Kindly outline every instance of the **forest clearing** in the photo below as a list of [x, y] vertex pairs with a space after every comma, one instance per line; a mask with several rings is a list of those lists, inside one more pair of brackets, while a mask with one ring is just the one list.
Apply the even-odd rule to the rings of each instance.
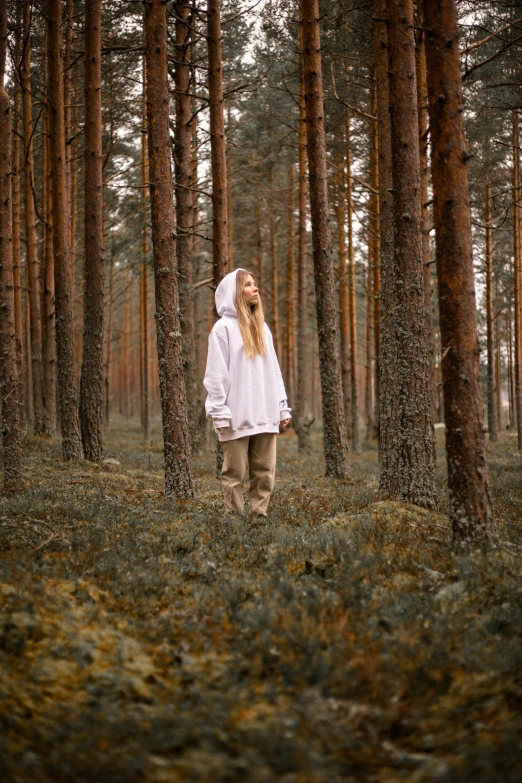
[[[377, 449], [372, 444], [354, 461], [351, 481], [324, 479], [324, 467], [317, 458], [298, 457], [295, 434], [280, 437], [277, 487], [265, 526], [253, 528], [224, 520], [221, 494], [210, 456], [195, 459], [196, 499], [174, 503], [163, 498], [159, 426], [153, 427], [153, 454], [141, 444], [139, 423], [118, 419], [107, 434], [108, 465], [59, 463], [59, 447], [42, 439], [29, 441], [27, 492], [1, 503], [1, 684], [0, 717], [3, 727], [0, 761], [2, 780], [17, 781], [267, 781], [326, 783], [353, 781], [516, 782], [520, 770], [521, 702], [522, 556], [520, 467], [513, 436], [502, 436], [490, 451], [496, 510], [504, 543], [493, 551], [458, 554], [450, 548], [442, 458], [436, 480], [442, 504], [439, 513], [378, 499]], [[314, 447], [320, 448], [320, 432], [313, 432]]]
[[522, 235], [520, 136], [522, 97], [522, 17], [512, 0], [0, 0], [0, 783], [173, 783], [177, 781], [287, 783], [520, 783], [522, 764]]

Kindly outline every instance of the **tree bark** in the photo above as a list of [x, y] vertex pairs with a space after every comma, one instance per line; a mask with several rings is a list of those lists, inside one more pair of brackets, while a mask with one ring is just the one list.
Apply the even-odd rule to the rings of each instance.
[[101, 47], [101, 0], [89, 0], [86, 6], [85, 27], [85, 180], [84, 184], [85, 202], [84, 326], [82, 364], [80, 384], [80, 418], [83, 447], [85, 458], [94, 462], [101, 461], [103, 454], [103, 355], [104, 277], [102, 143]]
[[15, 66], [14, 85], [14, 107], [12, 127], [12, 211], [13, 255], [13, 274], [17, 368], [19, 384], [20, 417], [23, 424], [25, 414], [25, 364], [26, 360], [23, 342], [23, 328], [21, 258], [21, 206], [20, 143], [21, 87], [19, 76], [19, 70], [21, 61], [22, 39], [22, 0], [17, 0], [16, 7], [14, 62]]
[[278, 263], [278, 252], [275, 219], [274, 200], [274, 188], [273, 163], [271, 160], [268, 165], [268, 185], [269, 189], [268, 206], [268, 222], [270, 249], [271, 293], [271, 323], [275, 348], [280, 359], [281, 356], [281, 342], [279, 308], [279, 286]]
[[456, 0], [441, 0], [437, 3], [424, 0], [429, 120], [432, 145], [432, 174], [434, 197], [434, 215], [440, 318], [443, 381], [450, 516], [454, 540], [458, 542], [491, 540], [495, 531], [483, 426], [483, 411], [479, 372], [479, 354], [472, 258], [472, 249], [462, 91], [458, 39]]
[[520, 179], [519, 130], [517, 111], [512, 111], [513, 147], [513, 200], [514, 254], [514, 376], [515, 394], [514, 405], [516, 414], [518, 449], [522, 450], [522, 312], [521, 308], [522, 302], [522, 249], [521, 244]]
[[397, 426], [395, 447], [398, 452], [394, 464], [397, 474], [398, 499], [431, 509], [436, 507], [436, 497], [431, 420], [430, 382], [429, 374], [422, 263], [422, 240], [419, 145], [418, 124], [411, 121], [412, 110], [417, 117], [417, 101], [415, 67], [415, 47], [413, 29], [413, 0], [387, 0], [390, 93], [393, 191], [395, 320], [397, 391]]
[[[299, 102], [298, 149], [298, 252], [297, 263], [298, 285], [297, 336], [296, 352], [297, 368], [295, 403], [293, 423], [298, 439], [298, 450], [302, 453], [311, 453], [310, 427], [313, 420], [307, 410], [306, 358], [308, 349], [307, 340], [307, 258], [306, 213], [307, 205], [306, 194], [307, 160], [306, 117], [304, 73], [302, 46], [302, 22], [299, 27]], [[300, 23], [302, 18], [302, 10], [300, 6]]]
[[295, 385], [295, 331], [296, 271], [295, 236], [295, 164], [292, 160], [289, 167], [288, 186], [287, 229], [287, 272], [286, 279], [287, 285], [285, 301], [286, 325], [285, 375], [289, 400], [293, 405]]
[[72, 296], [69, 215], [66, 181], [65, 137], [63, 91], [63, 66], [61, 54], [61, 0], [47, 0], [50, 123], [52, 128], [51, 139], [52, 189], [53, 199], [53, 234], [57, 357], [59, 408], [62, 439], [62, 452], [64, 460], [78, 460], [82, 458], [82, 447], [78, 411], [74, 353], [73, 308]]
[[184, 377], [187, 395], [192, 454], [200, 453], [201, 448], [201, 430], [199, 423], [195, 337], [192, 244], [193, 218], [193, 187], [192, 147], [191, 100], [190, 92], [191, 70], [191, 9], [184, 0], [180, 0], [176, 5], [175, 38], [176, 42], [175, 71], [176, 114], [175, 137], [175, 182], [177, 237], [177, 256], [179, 275], [180, 309], [182, 334]]
[[[370, 170], [372, 187], [370, 201], [370, 228], [372, 240], [372, 274], [373, 296], [373, 349], [375, 362], [374, 379], [374, 431], [371, 435], [378, 438], [380, 425], [380, 361], [379, 357], [380, 335], [380, 305], [381, 283], [380, 256], [379, 190], [378, 151], [378, 129], [376, 120], [370, 120]], [[372, 91], [371, 111], [372, 116], [376, 116], [376, 97], [374, 84]]]
[[[142, 183], [143, 231], [142, 252], [140, 282], [140, 313], [141, 317], [140, 321], [141, 375], [141, 403], [143, 435], [144, 442], [149, 444], [151, 437], [150, 393], [149, 382], [150, 349], [149, 344], [149, 275], [148, 270], [149, 248], [148, 222], [147, 217], [149, 197], [148, 184], [149, 177], [148, 168], [147, 145], [146, 85], [146, 65], [144, 59], [143, 64], [143, 122], [141, 146]], [[181, 252], [178, 221], [178, 251]]]
[[23, 27], [22, 87], [23, 121], [24, 163], [23, 167], [24, 177], [24, 209], [26, 252], [26, 273], [30, 307], [30, 332], [32, 371], [33, 420], [34, 434], [44, 433], [44, 420], [41, 311], [38, 256], [37, 251], [36, 221], [34, 199], [35, 178], [34, 173], [32, 107], [31, 78], [31, 60], [32, 38], [31, 32], [32, 8], [30, 1], [24, 4]]
[[220, 0], [207, 0], [208, 78], [209, 109], [210, 123], [211, 161], [213, 222], [212, 245], [213, 284], [216, 289], [228, 270], [227, 187], [227, 181], [223, 102], [221, 26], [220, 15]]
[[19, 385], [17, 369], [13, 267], [11, 180], [11, 108], [10, 101], [4, 86], [4, 79], [7, 43], [7, 0], [0, 0], [0, 137], [3, 141], [0, 151], [0, 401], [1, 435], [4, 469], [3, 490], [7, 493], [20, 491], [23, 487], [22, 431], [20, 418], [19, 397]]
[[351, 411], [352, 450], [356, 454], [361, 453], [358, 371], [357, 321], [356, 298], [356, 285], [355, 262], [353, 231], [353, 194], [351, 134], [350, 118], [347, 113], [346, 124], [346, 194], [347, 216], [348, 246], [348, 269], [350, 344]]
[[380, 397], [379, 437], [380, 471], [379, 489], [382, 495], [388, 498], [397, 498], [399, 494], [395, 462], [398, 419], [397, 412], [397, 352], [395, 328], [394, 251], [393, 226], [393, 188], [391, 142], [391, 125], [390, 112], [388, 38], [385, 20], [387, 11], [386, 0], [375, 0], [374, 7], [375, 26], [374, 31], [375, 78], [376, 84], [376, 106], [378, 135], [380, 266], [381, 270], [379, 375]]
[[[54, 276], [52, 193], [50, 150], [49, 103], [46, 99], [43, 114], [43, 148], [42, 209], [44, 221], [43, 265], [43, 365], [44, 419], [44, 433], [51, 437], [56, 437], [56, 425], [57, 419], [56, 402], [57, 398], [56, 367], [55, 295]], [[46, 74], [48, 82], [48, 62], [46, 62]]]
[[145, 3], [145, 19], [149, 169], [156, 309], [157, 343], [165, 464], [165, 495], [190, 498], [194, 496], [187, 405], [183, 374], [182, 341], [179, 308], [174, 228], [175, 222], [171, 168], [171, 149], [169, 125], [169, 96], [167, 74], [167, 40], [166, 7], [163, 0], [153, 0]]
[[491, 212], [491, 186], [489, 181], [486, 185], [486, 207], [485, 214], [486, 236], [486, 316], [487, 338], [487, 392], [488, 428], [490, 441], [494, 442], [498, 439], [495, 382], [495, 336], [493, 302], [493, 262]]
[[302, 16], [305, 96], [307, 131], [309, 179], [318, 336], [319, 342], [325, 463], [327, 476], [345, 478], [349, 477], [349, 461], [345, 427], [336, 304], [327, 185], [327, 177], [319, 20], [318, 0], [301, 0]]
[[338, 248], [338, 268], [337, 273], [339, 281], [339, 289], [338, 293], [339, 305], [340, 336], [341, 338], [340, 349], [342, 373], [343, 396], [345, 419], [347, 431], [347, 437], [351, 437], [351, 398], [350, 365], [350, 323], [349, 300], [349, 269], [347, 262], [345, 227], [346, 219], [346, 209], [344, 179], [345, 173], [342, 157], [337, 163], [335, 212], [336, 216]]

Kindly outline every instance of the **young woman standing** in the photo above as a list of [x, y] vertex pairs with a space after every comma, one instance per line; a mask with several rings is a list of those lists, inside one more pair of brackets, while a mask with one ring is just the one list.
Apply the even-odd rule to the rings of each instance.
[[205, 405], [207, 418], [211, 418], [224, 452], [222, 475], [225, 507], [228, 513], [241, 512], [244, 506], [242, 487], [248, 461], [250, 484], [249, 497], [251, 515], [265, 517], [275, 478], [276, 440], [280, 425], [286, 427], [290, 420], [291, 409], [287, 405], [286, 393], [271, 333], [265, 322], [261, 300], [253, 275], [244, 269], [237, 269], [225, 276], [215, 292], [216, 309], [219, 317], [209, 336], [208, 354], [204, 385], [208, 393]]

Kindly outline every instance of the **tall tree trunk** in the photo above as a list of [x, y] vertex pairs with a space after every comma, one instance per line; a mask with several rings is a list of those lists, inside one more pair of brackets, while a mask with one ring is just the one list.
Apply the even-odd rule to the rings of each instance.
[[274, 342], [278, 356], [281, 357], [281, 340], [279, 310], [279, 286], [278, 263], [278, 252], [275, 219], [273, 163], [271, 160], [268, 165], [268, 183], [269, 189], [268, 212], [268, 225], [269, 231], [271, 275], [271, 313], [272, 329]]
[[373, 272], [372, 263], [374, 256], [373, 238], [370, 227], [369, 233], [367, 266], [366, 275], [366, 328], [365, 351], [366, 355], [365, 360], [365, 402], [366, 424], [366, 440], [371, 440], [374, 435], [374, 429], [375, 425], [374, 414], [373, 363], [373, 319], [374, 311], [373, 300], [374, 296], [373, 289]]
[[522, 309], [522, 262], [520, 201], [521, 195], [520, 186], [519, 126], [517, 113], [515, 109], [512, 113], [513, 145], [513, 213], [514, 239], [514, 358], [515, 402], [518, 442], [518, 449], [522, 450]]
[[[144, 59], [143, 64], [143, 121], [141, 149], [142, 179], [143, 233], [141, 269], [140, 279], [141, 319], [141, 384], [143, 441], [149, 444], [151, 437], [149, 371], [150, 359], [149, 336], [149, 280], [148, 269], [149, 247], [148, 222], [147, 216], [149, 201], [148, 181], [147, 134], [146, 95], [146, 67]], [[177, 245], [178, 250], [181, 254], [180, 238], [178, 232]]]
[[17, 368], [19, 387], [20, 416], [23, 424], [25, 414], [25, 362], [23, 340], [22, 280], [21, 271], [21, 203], [20, 144], [21, 87], [19, 76], [19, 71], [22, 46], [22, 0], [17, 0], [16, 9], [14, 61], [16, 71], [14, 79], [14, 103], [12, 139], [12, 197], [13, 271], [15, 321]]
[[210, 126], [213, 225], [212, 240], [212, 248], [213, 284], [215, 289], [228, 271], [227, 194], [227, 180], [224, 127], [223, 102], [221, 29], [220, 12], [220, 0], [207, 0], [207, 11], [208, 71], [208, 83]]
[[[299, 43], [301, 51], [299, 55], [299, 115], [298, 138], [298, 254], [297, 261], [298, 283], [297, 336], [297, 369], [295, 403], [293, 423], [298, 439], [298, 450], [302, 453], [311, 453], [310, 427], [313, 420], [307, 410], [307, 397], [306, 392], [307, 386], [306, 359], [308, 350], [307, 337], [307, 238], [306, 218], [307, 202], [306, 196], [307, 158], [306, 119], [304, 68], [302, 48], [302, 23], [299, 27]], [[302, 10], [300, 6], [300, 21], [302, 16]]]
[[331, 246], [328, 197], [321, 59], [318, 0], [301, 0], [303, 36], [304, 70], [309, 179], [318, 336], [319, 340], [325, 463], [327, 476], [345, 478], [349, 476], [349, 461], [345, 427], [337, 319], [334, 275]]
[[153, 0], [145, 3], [145, 19], [149, 172], [156, 309], [157, 344], [165, 463], [165, 492], [167, 496], [194, 497], [187, 405], [183, 374], [182, 346], [174, 230], [175, 222], [171, 168], [171, 147], [169, 125], [169, 95], [167, 73], [167, 31], [166, 8], [163, 0]]
[[339, 281], [339, 314], [341, 343], [340, 347], [341, 355], [342, 378], [345, 419], [348, 437], [352, 437], [351, 426], [351, 393], [350, 370], [350, 334], [349, 301], [349, 270], [346, 257], [346, 239], [345, 235], [346, 211], [344, 179], [345, 175], [343, 157], [338, 160], [338, 171], [336, 177], [336, 196], [335, 209], [337, 229], [338, 249], [338, 268], [337, 273]]
[[288, 185], [287, 220], [287, 256], [286, 295], [285, 299], [286, 305], [286, 340], [285, 361], [286, 370], [285, 375], [289, 398], [292, 405], [294, 400], [295, 378], [295, 310], [296, 288], [295, 237], [295, 217], [294, 213], [295, 207], [295, 165], [292, 160], [289, 168]]
[[380, 414], [379, 419], [380, 491], [384, 497], [395, 498], [399, 496], [396, 446], [398, 421], [397, 390], [397, 350], [395, 328], [394, 250], [393, 227], [393, 188], [391, 142], [391, 125], [390, 112], [388, 38], [385, 20], [386, 16], [386, 0], [374, 0], [375, 27], [374, 32], [375, 76], [376, 88], [376, 108], [378, 132], [380, 255], [381, 283], [380, 308], [381, 317], [379, 360]]
[[26, 253], [26, 273], [29, 296], [32, 373], [32, 388], [34, 419], [34, 434], [42, 434], [44, 421], [42, 354], [42, 340], [39, 268], [37, 253], [37, 241], [35, 220], [34, 189], [35, 185], [33, 151], [32, 99], [31, 86], [31, 60], [32, 38], [31, 32], [32, 8], [30, 1], [24, 4], [23, 28], [22, 87], [24, 158], [24, 206]]
[[436, 390], [433, 383], [434, 356], [435, 352], [433, 328], [430, 244], [429, 179], [428, 105], [426, 73], [425, 34], [423, 27], [423, 18], [422, 3], [416, 1], [416, 20], [418, 31], [415, 50], [419, 130], [420, 189], [422, 228], [422, 259], [425, 311], [427, 334], [428, 354], [430, 369], [430, 385], [431, 415], [434, 449], [434, 461], [436, 456], [435, 447], [434, 427], [436, 404]]
[[508, 339], [508, 360], [507, 364], [508, 378], [509, 417], [509, 429], [516, 427], [516, 409], [515, 402], [513, 362], [513, 333], [511, 307], [506, 316]]
[[488, 427], [490, 441], [495, 442], [498, 438], [495, 387], [495, 337], [493, 303], [493, 262], [491, 212], [491, 186], [489, 181], [486, 185], [486, 208], [485, 213], [486, 235], [486, 313], [487, 339], [487, 393]]
[[497, 312], [497, 316], [493, 316], [493, 326], [495, 338], [495, 409], [497, 425], [497, 433], [501, 431], [502, 427], [502, 389], [501, 366], [500, 358], [501, 356], [501, 351], [500, 328], [497, 328], [497, 320], [500, 316], [499, 309], [499, 299], [498, 280], [495, 276], [494, 297], [493, 313]]
[[4, 470], [3, 488], [4, 492], [16, 492], [23, 488], [22, 430], [21, 426], [19, 400], [19, 385], [17, 368], [13, 268], [11, 181], [11, 108], [10, 101], [4, 86], [4, 79], [7, 43], [7, 0], [0, 0], [0, 137], [3, 141], [0, 151], [0, 412]]
[[102, 138], [101, 64], [101, 0], [89, 0], [86, 6], [85, 27], [85, 246], [84, 332], [82, 364], [80, 386], [80, 418], [83, 446], [85, 458], [94, 462], [102, 460], [103, 451], [103, 364], [104, 268], [103, 223]]
[[[230, 160], [228, 152], [226, 152], [227, 193], [227, 234], [228, 250], [229, 268], [231, 272], [234, 268], [234, 245], [233, 238], [234, 234], [233, 229], [233, 213], [232, 176]], [[231, 133], [230, 110], [230, 103], [227, 107], [227, 115], [226, 134], [230, 141], [229, 133]]]
[[428, 361], [422, 261], [422, 239], [419, 144], [418, 125], [411, 122], [411, 111], [417, 112], [417, 101], [415, 67], [415, 47], [413, 29], [413, 0], [388, 0], [388, 40], [390, 89], [393, 194], [395, 318], [395, 330], [397, 349], [397, 367], [398, 419], [395, 467], [397, 471], [398, 498], [426, 508], [435, 508], [436, 500], [431, 419], [430, 372]]
[[483, 427], [483, 411], [479, 372], [479, 354], [472, 258], [472, 249], [461, 76], [459, 54], [456, 0], [442, 0], [438, 3], [424, 0], [429, 118], [432, 144], [432, 173], [434, 197], [434, 215], [441, 337], [442, 363], [450, 517], [455, 541], [488, 540], [494, 536], [494, 523]]
[[[44, 119], [43, 148], [42, 208], [44, 220], [43, 265], [44, 269], [43, 276], [43, 363], [44, 417], [44, 432], [51, 437], [56, 437], [56, 403], [57, 399], [56, 366], [55, 296], [54, 275], [52, 196], [52, 190], [50, 156], [49, 102], [46, 100], [43, 113]], [[48, 74], [48, 65], [46, 61], [46, 74]]]
[[352, 449], [355, 454], [361, 453], [358, 372], [356, 288], [355, 260], [353, 230], [353, 195], [351, 139], [350, 118], [347, 113], [346, 124], [346, 195], [348, 242], [348, 273], [350, 340], [350, 368], [351, 390], [351, 417]]
[[53, 234], [57, 359], [60, 424], [62, 437], [62, 452], [64, 460], [77, 460], [82, 458], [82, 446], [78, 410], [74, 354], [73, 310], [71, 278], [69, 214], [66, 181], [65, 136], [63, 94], [63, 66], [61, 54], [61, 0], [48, 0], [47, 4], [50, 124], [53, 129], [51, 136], [51, 151], [53, 210]]
[[195, 359], [195, 332], [192, 246], [193, 216], [193, 192], [192, 137], [190, 82], [191, 78], [191, 10], [184, 0], [180, 0], [176, 5], [175, 37], [176, 41], [175, 87], [176, 97], [175, 152], [175, 181], [177, 236], [177, 260], [178, 264], [184, 374], [187, 397], [192, 454], [200, 453], [201, 447], [201, 429], [199, 425], [199, 416], [197, 386], [197, 371]]
[[109, 283], [108, 312], [106, 340], [106, 352], [104, 378], [105, 388], [105, 423], [108, 424], [110, 416], [111, 388], [111, 366], [112, 350], [113, 328], [114, 294], [114, 241], [112, 238], [111, 243], [111, 247], [109, 271]]
[[[380, 299], [381, 289], [379, 199], [378, 147], [378, 129], [376, 120], [371, 120], [370, 129], [370, 175], [372, 189], [370, 199], [370, 228], [372, 240], [372, 265], [373, 305], [373, 351], [375, 360], [374, 383], [374, 431], [372, 435], [378, 438], [380, 425], [380, 363], [379, 358], [380, 336]], [[376, 102], [375, 85], [373, 85], [371, 96], [371, 110], [372, 116], [376, 116]]]

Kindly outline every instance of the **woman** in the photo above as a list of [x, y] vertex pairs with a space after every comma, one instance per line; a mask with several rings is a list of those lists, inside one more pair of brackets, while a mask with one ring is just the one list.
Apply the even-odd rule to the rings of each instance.
[[263, 309], [254, 276], [244, 269], [238, 269], [225, 276], [216, 289], [215, 297], [217, 313], [220, 317], [210, 333], [204, 385], [208, 393], [205, 405], [207, 418], [211, 418], [224, 452], [222, 475], [225, 507], [228, 513], [241, 512], [244, 506], [242, 486], [248, 460], [250, 484], [249, 497], [251, 515], [265, 517], [275, 478], [276, 440], [280, 424], [285, 428], [289, 423], [291, 410], [287, 404], [285, 389], [270, 330], [264, 321]]

